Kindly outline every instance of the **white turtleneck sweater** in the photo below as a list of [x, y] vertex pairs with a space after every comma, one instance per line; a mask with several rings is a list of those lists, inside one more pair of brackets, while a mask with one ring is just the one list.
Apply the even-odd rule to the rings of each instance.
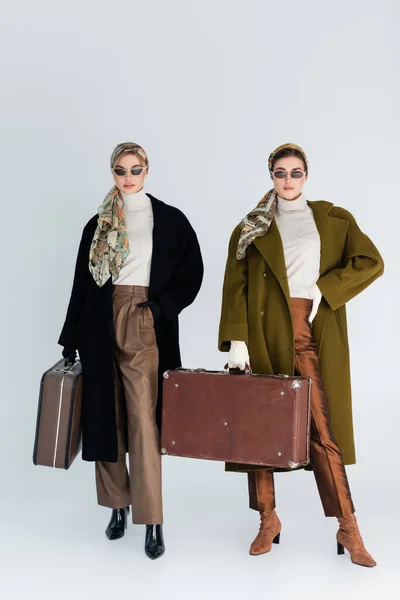
[[320, 237], [314, 219], [313, 213], [303, 194], [298, 199], [290, 201], [278, 197], [278, 203], [275, 217], [282, 240], [287, 273], [290, 296], [294, 298], [308, 298], [313, 300], [312, 311], [309, 318], [310, 323], [315, 316], [321, 300], [321, 293], [317, 285], [320, 268]]
[[112, 282], [116, 285], [131, 285], [144, 286], [148, 287], [150, 282], [150, 274], [153, 245], [153, 231], [154, 221], [151, 201], [143, 189], [134, 194], [122, 194], [125, 220], [129, 243], [130, 251], [121, 268], [118, 278]]

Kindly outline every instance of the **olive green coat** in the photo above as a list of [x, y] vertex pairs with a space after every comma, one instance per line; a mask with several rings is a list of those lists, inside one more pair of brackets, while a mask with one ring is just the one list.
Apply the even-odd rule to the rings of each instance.
[[[322, 294], [322, 300], [312, 325], [313, 333], [319, 352], [320, 366], [330, 408], [332, 430], [343, 456], [344, 464], [351, 464], [355, 462], [348, 339], [345, 304], [367, 287], [384, 272], [383, 260], [371, 240], [361, 231], [352, 215], [344, 209], [324, 201], [308, 202], [312, 210], [321, 241], [320, 278], [317, 283]], [[251, 364], [254, 373], [294, 375], [294, 340], [290, 309], [290, 299], [286, 268], [281, 238], [275, 219], [264, 236], [256, 238], [248, 248], [244, 259], [237, 261], [236, 250], [241, 229], [240, 224], [231, 235], [223, 289], [222, 309], [219, 333], [219, 350], [229, 351], [231, 340], [245, 341], [248, 345]], [[226, 470], [249, 471], [259, 467], [227, 463]]]

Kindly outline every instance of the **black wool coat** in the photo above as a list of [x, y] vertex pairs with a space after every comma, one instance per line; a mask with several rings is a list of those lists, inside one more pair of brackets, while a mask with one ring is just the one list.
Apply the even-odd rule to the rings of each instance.
[[[89, 461], [103, 461], [116, 462], [118, 457], [114, 386], [114, 340], [112, 291], [113, 287], [111, 277], [101, 288], [96, 284], [89, 270], [89, 252], [99, 216], [95, 215], [84, 228], [79, 248], [71, 296], [64, 325], [58, 343], [63, 346], [78, 350], [83, 370], [82, 441], [82, 459]], [[163, 310], [163, 316], [155, 325], [159, 356], [159, 394], [157, 406], [157, 421], [160, 427], [162, 404], [162, 375], [165, 370], [179, 368], [181, 364], [179, 341], [178, 316], [182, 310], [193, 302], [199, 291], [203, 276], [203, 263], [197, 237], [187, 218], [180, 210], [161, 201], [148, 194], [152, 204], [154, 220], [153, 245], [149, 291], [149, 300], [158, 300]]]

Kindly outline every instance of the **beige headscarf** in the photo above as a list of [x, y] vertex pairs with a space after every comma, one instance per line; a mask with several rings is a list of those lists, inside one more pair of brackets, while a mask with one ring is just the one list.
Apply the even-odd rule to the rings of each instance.
[[[125, 260], [129, 253], [129, 243], [123, 211], [123, 199], [117, 187], [113, 186], [98, 209], [99, 215], [98, 222], [89, 253], [89, 269], [97, 285], [101, 288], [111, 276], [116, 279]], [[111, 170], [122, 155], [132, 154], [138, 157], [141, 163], [148, 168], [149, 164], [147, 155], [142, 146], [130, 142], [119, 144], [114, 150], [110, 159]]]
[[[242, 229], [237, 246], [236, 258], [240, 260], [244, 258], [246, 254], [247, 248], [256, 238], [266, 234], [273, 220], [276, 211], [277, 203], [277, 192], [273, 188], [263, 197], [254, 210], [251, 211], [241, 222]], [[272, 177], [272, 168], [276, 155], [283, 150], [288, 149], [293, 149], [300, 152], [305, 163], [306, 171], [308, 174], [308, 162], [306, 154], [302, 148], [294, 144], [289, 143], [280, 146], [271, 153], [268, 160], [269, 171]]]

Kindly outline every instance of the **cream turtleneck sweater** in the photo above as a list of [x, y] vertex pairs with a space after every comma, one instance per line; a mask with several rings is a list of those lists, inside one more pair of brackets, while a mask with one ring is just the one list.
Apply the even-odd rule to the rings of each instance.
[[116, 285], [126, 285], [149, 286], [153, 242], [152, 238], [154, 221], [151, 201], [143, 189], [134, 194], [122, 194], [124, 215], [129, 242], [130, 251], [121, 268], [118, 278], [112, 282]]
[[320, 237], [314, 219], [312, 210], [308, 205], [303, 193], [298, 199], [290, 201], [278, 197], [278, 203], [275, 217], [282, 240], [287, 273], [290, 296], [300, 298], [308, 298], [313, 300], [312, 311], [309, 318], [310, 322], [314, 319], [321, 300], [321, 293], [317, 285], [320, 268]]

